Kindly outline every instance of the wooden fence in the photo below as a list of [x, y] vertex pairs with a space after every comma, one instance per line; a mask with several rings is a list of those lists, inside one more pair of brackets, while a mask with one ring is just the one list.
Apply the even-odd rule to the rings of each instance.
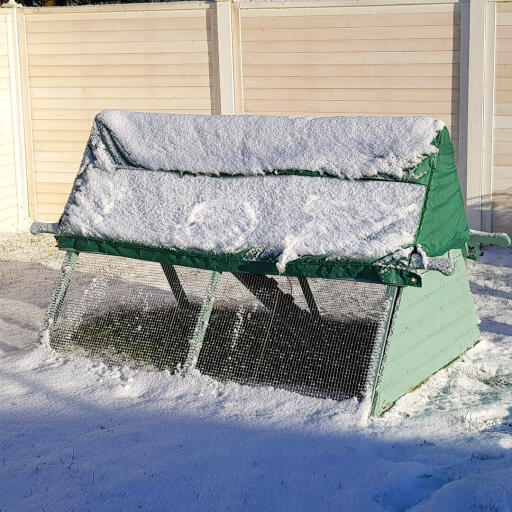
[[290, 1], [268, 3], [216, 1], [50, 8], [13, 8], [0, 10], [0, 104], [3, 119], [0, 129], [0, 229], [17, 226], [26, 219], [57, 220], [77, 170], [93, 118], [101, 109], [112, 108], [146, 111], [231, 114], [235, 113], [303, 115], [426, 115], [443, 119], [451, 131], [472, 228], [512, 230], [512, 1], [478, 0], [465, 1], [337, 0], [311, 3]]

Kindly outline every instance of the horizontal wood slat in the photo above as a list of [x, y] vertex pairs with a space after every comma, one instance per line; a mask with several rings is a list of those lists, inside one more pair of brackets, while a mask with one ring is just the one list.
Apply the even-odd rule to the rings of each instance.
[[332, 28], [355, 27], [400, 27], [423, 26], [455, 26], [460, 24], [460, 16], [457, 11], [447, 12], [404, 12], [399, 15], [394, 13], [386, 14], [362, 14], [330, 15], [315, 15], [316, 8], [306, 9], [307, 14], [302, 16], [286, 15], [284, 8], [281, 14], [271, 11], [268, 16], [257, 15], [249, 10], [242, 11], [243, 29], [253, 29], [264, 28], [268, 29], [293, 28]]
[[290, 89], [294, 88], [301, 89], [377, 89], [415, 89], [419, 88], [438, 89], [448, 89], [459, 90], [458, 84], [459, 82], [458, 77], [438, 77], [428, 80], [424, 77], [408, 77], [405, 80], [403, 76], [373, 76], [371, 80], [363, 76], [311, 76], [306, 78], [302, 76], [289, 77], [277, 76], [262, 77], [254, 76], [245, 76], [243, 79], [244, 89], [260, 89], [266, 87], [274, 89]]
[[452, 64], [424, 64], [420, 66], [413, 64], [376, 64], [371, 66], [360, 64], [345, 65], [341, 64], [325, 65], [320, 64], [298, 65], [277, 64], [248, 65], [243, 61], [244, 77], [252, 76], [267, 77], [348, 77], [420, 77], [426, 79], [435, 79], [439, 77], [452, 77], [459, 76], [459, 67]]
[[50, 209], [53, 205], [52, 211], [61, 211], [62, 213], [63, 205], [66, 203], [70, 193], [58, 193], [52, 192], [48, 193], [39, 191], [40, 189], [38, 188], [38, 198], [41, 203], [47, 205]]
[[212, 107], [211, 100], [204, 98], [195, 99], [173, 98], [153, 98], [149, 97], [141, 98], [117, 98], [113, 92], [109, 98], [32, 98], [31, 103], [33, 110], [44, 109], [91, 109], [97, 112], [106, 109], [124, 109], [128, 110], [145, 109], [153, 109], [157, 110], [165, 103], [166, 109], [178, 109], [182, 110], [195, 109], [201, 109], [205, 110]]
[[241, 22], [244, 112], [280, 115], [425, 115], [443, 119], [450, 130], [458, 159], [458, 135], [460, 90], [460, 7], [451, 5], [371, 6], [320, 9], [313, 7], [271, 9], [243, 9], [242, 3]]
[[210, 43], [205, 40], [189, 40], [191, 41], [157, 42], [150, 41], [122, 42], [110, 42], [106, 44], [102, 42], [95, 42], [68, 44], [54, 43], [56, 44], [33, 43], [29, 44], [28, 49], [29, 58], [32, 56], [42, 55], [47, 56], [54, 55], [60, 57], [65, 55], [118, 54], [157, 54], [165, 53], [170, 59], [174, 58], [178, 62], [182, 62], [189, 58], [194, 59], [200, 58], [196, 54], [202, 55], [205, 51], [207, 54]]
[[57, 161], [59, 162], [38, 162], [36, 169], [37, 182], [36, 187], [41, 183], [58, 183], [71, 185], [75, 179], [78, 169], [78, 165], [73, 165], [73, 163]]
[[176, 21], [172, 20], [169, 27], [165, 30], [155, 30], [155, 28], [146, 30], [142, 29], [136, 30], [113, 30], [109, 29], [103, 32], [97, 31], [69, 31], [63, 32], [55, 30], [56, 26], [51, 26], [47, 32], [28, 32], [27, 39], [29, 43], [49, 44], [90, 43], [151, 42], [170, 42], [203, 41], [211, 40], [211, 34], [207, 26], [206, 21], [203, 28], [191, 29], [184, 29], [176, 28]]
[[155, 68], [155, 66], [150, 64], [130, 64], [90, 65], [76, 65], [81, 63], [77, 61], [73, 64], [69, 65], [30, 65], [30, 77], [65, 78], [69, 77], [92, 80], [96, 77], [122, 77], [131, 77], [164, 77], [178, 76], [195, 77], [209, 77], [213, 81], [211, 77], [213, 73], [213, 66], [211, 62], [203, 63], [167, 64], [162, 68]]
[[321, 101], [309, 100], [301, 101], [287, 100], [289, 101], [267, 99], [265, 100], [251, 100], [247, 99], [245, 103], [247, 112], [255, 113], [263, 110], [270, 111], [277, 109], [284, 109], [290, 112], [298, 112], [307, 111], [320, 113], [327, 112], [337, 112], [341, 115], [348, 114], [358, 114], [362, 113], [373, 114], [383, 114], [392, 115], [396, 114], [407, 115], [437, 115], [457, 113], [459, 108], [458, 104], [447, 101], [441, 102], [421, 102], [405, 103], [401, 101], [341, 101], [337, 100]]
[[376, 39], [389, 39], [397, 41], [404, 39], [421, 39], [430, 40], [435, 39], [460, 38], [460, 27], [448, 25], [446, 26], [429, 26], [401, 27], [399, 31], [394, 27], [377, 27], [365, 26], [353, 28], [342, 27], [330, 28], [281, 28], [277, 30], [270, 28], [248, 29], [244, 30], [244, 42], [263, 41], [333, 41], [338, 40], [345, 41], [363, 39], [367, 40]]
[[36, 187], [38, 193], [59, 194], [64, 194], [68, 196], [70, 192], [72, 187], [71, 183], [57, 183], [39, 182]]
[[31, 86], [34, 90], [42, 88], [47, 88], [53, 90], [77, 88], [81, 88], [88, 91], [92, 85], [94, 89], [103, 88], [117, 88], [121, 86], [124, 88], [144, 88], [143, 90], [162, 87], [175, 89], [180, 87], [184, 90], [189, 90], [195, 88], [210, 88], [215, 85], [212, 78], [207, 73], [198, 76], [154, 75], [134, 76], [130, 75], [110, 76], [57, 76], [54, 74], [51, 76], [31, 76]]
[[190, 11], [184, 11], [173, 13], [160, 11], [148, 12], [143, 9], [136, 12], [84, 12], [66, 13], [61, 9], [61, 13], [26, 13], [27, 32], [53, 32], [60, 31], [64, 32], [79, 31], [139, 30], [142, 28], [148, 30], [190, 29], [207, 28], [209, 21], [209, 9], [201, 9]]
[[396, 89], [374, 88], [369, 89], [363, 88], [358, 89], [354, 88], [294, 88], [287, 89], [279, 88], [275, 89], [271, 88], [245, 88], [245, 95], [246, 99], [266, 99], [264, 100], [277, 99], [282, 100], [286, 103], [289, 100], [331, 100], [378, 101], [401, 102], [410, 101], [433, 102], [454, 102], [458, 103], [459, 97], [459, 91], [450, 89]]
[[496, 179], [493, 180], [493, 190], [498, 197], [500, 194], [504, 194], [510, 197], [510, 201], [512, 204], [512, 174], [510, 178], [506, 178]]
[[[399, 51], [379, 52], [377, 49], [372, 52], [323, 53], [308, 52], [300, 53], [275, 52], [277, 53], [244, 53], [242, 62], [248, 65], [281, 64], [295, 64], [299, 65], [312, 64], [316, 65], [321, 64], [412, 64], [420, 65], [430, 63], [458, 64], [460, 56], [458, 51], [431, 51], [427, 52], [405, 51]], [[510, 57], [512, 63], [512, 53]]]
[[57, 222], [62, 212], [57, 212], [49, 214], [38, 212], [38, 220], [45, 222]]
[[53, 55], [49, 54], [29, 54], [28, 58], [29, 66], [64, 66], [68, 65], [73, 66], [77, 65], [86, 66], [129, 65], [133, 64], [138, 65], [197, 64], [210, 64], [210, 57], [207, 52], [185, 53], [144, 53], [143, 51], [130, 53], [112, 53], [109, 47], [104, 47], [105, 53], [97, 53], [57, 54]]
[[453, 51], [459, 48], [458, 41], [452, 37], [443, 39], [417, 39], [399, 40], [392, 39], [330, 40], [276, 41], [272, 40], [262, 41], [244, 41], [243, 48], [244, 55], [255, 53], [274, 53], [278, 52], [295, 53], [344, 53], [367, 52], [399, 52], [404, 51], [404, 46], [407, 52], [418, 52]]
[[496, 4], [497, 6], [496, 8], [497, 12], [501, 13], [506, 12], [512, 12], [512, 2], [510, 1], [506, 1], [508, 2], [500, 2]]
[[510, 166], [497, 167], [499, 166], [497, 166], [493, 167], [493, 178], [496, 179], [512, 179], [512, 162]]
[[501, 11], [497, 11], [499, 12], [499, 16], [497, 18], [497, 25], [499, 26], [503, 26], [508, 27], [512, 26], [512, 12]]
[[149, 87], [145, 88], [137, 87], [122, 87], [122, 81], [119, 81], [118, 87], [114, 89], [110, 88], [82, 87], [65, 87], [45, 88], [31, 87], [31, 97], [34, 99], [76, 99], [80, 100], [84, 99], [103, 99], [107, 98], [126, 99], [191, 99], [195, 100], [204, 99], [210, 100], [212, 96], [210, 87]]
[[[68, 121], [69, 129], [73, 129], [71, 121], [77, 120], [82, 121], [87, 120], [89, 126], [92, 126], [92, 121], [95, 115], [99, 112], [98, 108], [80, 108], [63, 110], [51, 108], [47, 109], [32, 110], [32, 120], [64, 120]], [[147, 108], [147, 112], [192, 113], [211, 113], [211, 109], [191, 109]]]

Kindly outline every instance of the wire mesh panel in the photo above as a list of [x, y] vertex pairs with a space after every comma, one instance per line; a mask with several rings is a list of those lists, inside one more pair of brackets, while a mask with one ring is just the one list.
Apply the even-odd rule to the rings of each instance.
[[82, 349], [89, 355], [95, 354], [110, 362], [149, 365], [160, 369], [167, 368], [172, 371], [181, 368], [186, 359], [189, 348], [189, 344], [207, 288], [211, 272], [200, 270], [166, 266], [156, 263], [123, 258], [82, 253], [79, 258], [58, 319], [50, 340], [51, 345], [58, 350]]
[[270, 385], [298, 391], [304, 394], [338, 399], [363, 395], [382, 339], [385, 335], [385, 328], [392, 302], [385, 285], [321, 279], [307, 279], [224, 273], [197, 366], [201, 372], [222, 380], [232, 380], [244, 383]]
[[60, 350], [82, 350], [111, 362], [145, 365], [173, 371], [195, 365], [203, 373], [218, 379], [287, 388], [305, 394], [338, 399], [363, 395], [377, 354], [380, 350], [393, 302], [386, 285], [334, 280], [294, 278], [247, 274], [222, 274], [219, 284], [210, 271], [167, 266], [156, 263], [103, 255], [81, 254], [50, 340], [53, 347]]

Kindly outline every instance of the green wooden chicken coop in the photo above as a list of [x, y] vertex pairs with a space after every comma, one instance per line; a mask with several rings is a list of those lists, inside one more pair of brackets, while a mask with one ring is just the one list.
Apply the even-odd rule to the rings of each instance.
[[[404, 394], [459, 357], [480, 338], [465, 265], [470, 239], [449, 133], [442, 122], [423, 117], [358, 117], [296, 118], [265, 116], [202, 116], [104, 111], [96, 117], [80, 169], [60, 221], [54, 224], [33, 223], [33, 233], [51, 232], [66, 255], [40, 338], [58, 350], [72, 350], [112, 362], [180, 372], [197, 371], [223, 381], [283, 388], [309, 395], [335, 399], [355, 397], [371, 402], [371, 414], [379, 415]], [[511, 242], [504, 234], [491, 240], [504, 246]], [[473, 242], [486, 241], [484, 234], [475, 234]]]

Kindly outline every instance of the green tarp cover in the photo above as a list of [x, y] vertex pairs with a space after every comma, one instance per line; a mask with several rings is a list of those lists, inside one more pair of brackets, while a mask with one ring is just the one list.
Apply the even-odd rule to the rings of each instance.
[[[463, 249], [470, 238], [454, 158], [453, 146], [447, 129], [442, 128], [431, 143], [439, 151], [428, 155], [412, 170], [404, 169], [403, 175], [380, 173], [374, 176], [358, 178], [361, 183], [394, 181], [407, 183], [411, 186], [424, 188], [424, 196], [420, 218], [413, 242], [402, 248], [398, 247], [396, 253], [376, 259], [353, 259], [333, 258], [331, 254], [304, 256], [290, 260], [280, 272], [275, 258], [256, 252], [250, 247], [241, 251], [226, 253], [195, 249], [165, 248], [124, 240], [72, 233], [63, 231], [56, 236], [60, 249], [68, 251], [99, 253], [218, 271], [257, 273], [274, 275], [278, 274], [303, 277], [317, 277], [333, 279], [354, 279], [399, 285], [421, 286], [421, 273], [409, 267], [411, 248], [418, 247], [428, 257], [441, 256], [451, 249]], [[316, 171], [286, 169], [271, 173], [275, 175], [295, 175], [306, 176], [311, 180], [337, 180], [346, 178], [322, 176]], [[227, 177], [219, 176], [210, 179], [219, 180], [237, 180], [236, 176]], [[79, 175], [74, 187], [74, 192], [82, 186]], [[66, 212], [59, 223], [64, 226]], [[73, 202], [73, 191], [67, 206]]]

